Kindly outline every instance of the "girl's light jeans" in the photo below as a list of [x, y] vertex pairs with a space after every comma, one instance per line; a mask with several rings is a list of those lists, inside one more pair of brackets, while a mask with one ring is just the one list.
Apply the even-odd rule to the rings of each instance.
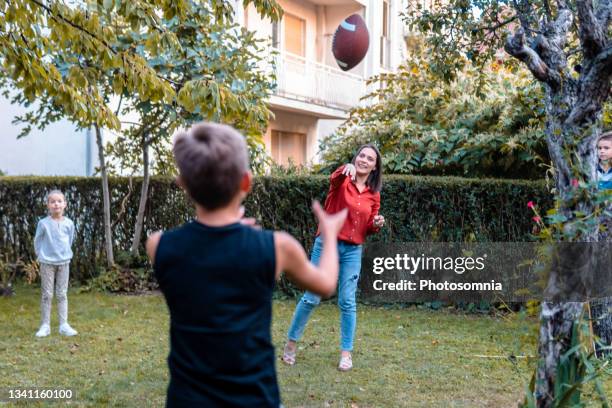
[[[338, 241], [339, 272], [338, 287], [338, 304], [340, 311], [340, 325], [341, 351], [352, 351], [356, 324], [356, 292], [361, 266], [362, 246]], [[299, 341], [312, 311], [320, 302], [321, 298], [313, 293], [306, 291], [297, 305], [288, 334], [288, 339], [292, 341]], [[311, 262], [318, 266], [322, 248], [322, 241], [319, 235], [315, 240], [311, 255]]]
[[60, 326], [67, 323], [68, 303], [67, 296], [67, 292], [69, 276], [69, 263], [61, 265], [55, 265], [40, 263], [41, 290], [42, 294], [41, 299], [41, 325], [50, 325], [51, 302], [53, 297], [54, 289], [57, 300], [57, 304], [59, 321]]

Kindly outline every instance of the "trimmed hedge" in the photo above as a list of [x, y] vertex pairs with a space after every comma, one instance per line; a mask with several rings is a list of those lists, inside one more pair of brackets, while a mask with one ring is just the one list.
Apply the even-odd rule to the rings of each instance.
[[[526, 206], [527, 201], [534, 201], [543, 209], [553, 207], [553, 198], [542, 182], [516, 180], [468, 179], [449, 177], [387, 176], [383, 187], [381, 213], [385, 216], [387, 224], [382, 232], [369, 239], [387, 241], [527, 241], [532, 227], [531, 212]], [[68, 206], [65, 214], [75, 222], [77, 233], [73, 249], [75, 254], [72, 264], [72, 279], [83, 282], [97, 275], [104, 264], [101, 183], [99, 178], [49, 177], [0, 177], [0, 254], [11, 260], [19, 258], [26, 261], [34, 259], [33, 240], [38, 219], [46, 215], [45, 196], [50, 189], [61, 189], [66, 195]], [[327, 176], [294, 177], [261, 177], [254, 180], [253, 190], [245, 203], [247, 215], [256, 217], [264, 228], [287, 230], [310, 249], [317, 228], [309, 206], [313, 199], [324, 200], [328, 185]], [[151, 182], [143, 238], [152, 231], [171, 228], [191, 219], [194, 213], [192, 206], [171, 179], [152, 178]], [[117, 222], [113, 229], [115, 250], [129, 249], [138, 205], [141, 179], [134, 179], [129, 198], [130, 182], [127, 178], [110, 179], [112, 211], [112, 220]], [[118, 221], [123, 201], [125, 210]]]

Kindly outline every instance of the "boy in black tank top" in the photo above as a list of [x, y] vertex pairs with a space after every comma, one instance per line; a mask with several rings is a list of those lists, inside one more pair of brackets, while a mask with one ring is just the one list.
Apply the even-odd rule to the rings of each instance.
[[274, 351], [271, 340], [272, 289], [282, 270], [301, 288], [328, 297], [334, 292], [338, 274], [337, 235], [345, 220], [346, 210], [333, 215], [327, 215], [316, 201], [312, 206], [318, 221], [324, 244], [319, 267], [310, 263], [302, 246], [290, 234], [257, 229], [242, 219], [241, 203], [250, 190], [252, 177], [248, 169], [248, 153], [244, 138], [234, 129], [225, 125], [202, 123], [176, 136], [173, 151], [179, 172], [178, 183], [193, 200], [196, 210], [196, 220], [169, 231], [153, 233], [148, 239], [146, 247], [170, 313], [170, 353], [168, 357], [170, 376], [166, 406], [171, 407], [280, 407], [280, 399], [276, 377]]

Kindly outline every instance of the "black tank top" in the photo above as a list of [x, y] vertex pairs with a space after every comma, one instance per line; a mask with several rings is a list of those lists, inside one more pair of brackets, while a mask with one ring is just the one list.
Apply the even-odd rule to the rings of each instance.
[[167, 407], [279, 407], [280, 401], [275, 368], [275, 355], [271, 340], [272, 293], [275, 281], [275, 251], [272, 231], [258, 230], [237, 223], [221, 227], [210, 227], [194, 221], [162, 234], [155, 257], [155, 273], [170, 312], [170, 353], [168, 359], [170, 378], [167, 396]]

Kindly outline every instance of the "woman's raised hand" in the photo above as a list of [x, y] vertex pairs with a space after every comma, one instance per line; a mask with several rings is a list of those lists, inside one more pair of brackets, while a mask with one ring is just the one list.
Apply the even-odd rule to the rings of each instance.
[[350, 177], [353, 181], [355, 180], [356, 170], [355, 166], [353, 164], [349, 163], [347, 163], [342, 171], [342, 174]]
[[319, 202], [320, 201], [315, 200], [312, 205], [312, 209], [319, 222], [319, 229], [323, 238], [328, 237], [336, 237], [344, 224], [348, 211], [346, 208], [334, 214], [330, 214], [326, 213]]
[[245, 211], [245, 207], [241, 206], [239, 210], [240, 223], [244, 225], [250, 226], [256, 229], [261, 229], [261, 226], [257, 224], [257, 220], [253, 217], [244, 217]]

